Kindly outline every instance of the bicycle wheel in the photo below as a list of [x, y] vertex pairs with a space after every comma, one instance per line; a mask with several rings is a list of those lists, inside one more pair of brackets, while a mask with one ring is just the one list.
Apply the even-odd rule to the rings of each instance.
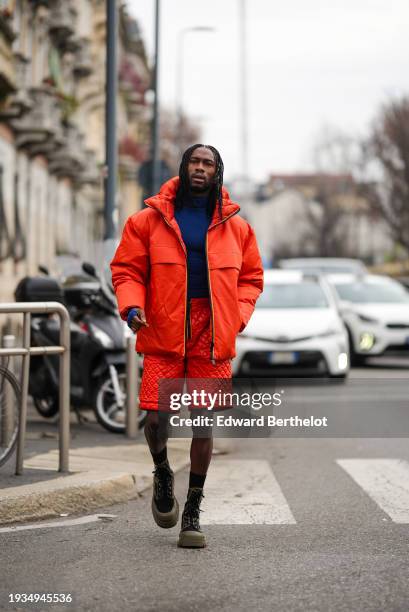
[[11, 456], [17, 441], [20, 416], [20, 405], [21, 391], [20, 386], [15, 376], [5, 367], [0, 365], [0, 466], [4, 464]]

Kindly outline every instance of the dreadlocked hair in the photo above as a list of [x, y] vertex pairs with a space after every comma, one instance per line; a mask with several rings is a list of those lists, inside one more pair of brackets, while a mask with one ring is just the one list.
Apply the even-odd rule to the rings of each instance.
[[216, 166], [216, 170], [212, 186], [209, 193], [208, 204], [208, 209], [209, 215], [212, 215], [217, 205], [220, 218], [222, 220], [222, 192], [224, 165], [220, 154], [215, 147], [210, 145], [198, 144], [194, 144], [184, 152], [179, 169], [179, 175], [180, 181], [175, 200], [175, 209], [182, 209], [185, 199], [190, 193], [190, 185], [188, 171], [188, 165], [193, 152], [198, 148], [205, 148], [212, 151]]

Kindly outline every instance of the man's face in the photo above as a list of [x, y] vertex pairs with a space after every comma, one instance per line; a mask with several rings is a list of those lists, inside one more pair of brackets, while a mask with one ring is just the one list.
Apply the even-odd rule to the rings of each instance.
[[193, 151], [188, 164], [188, 172], [190, 187], [192, 192], [204, 194], [208, 193], [213, 184], [216, 171], [216, 165], [212, 151], [203, 147], [199, 147]]

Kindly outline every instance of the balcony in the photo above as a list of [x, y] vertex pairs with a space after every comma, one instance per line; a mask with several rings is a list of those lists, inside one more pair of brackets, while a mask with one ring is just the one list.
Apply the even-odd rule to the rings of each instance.
[[49, 29], [56, 45], [60, 48], [64, 48], [66, 45], [70, 37], [74, 35], [76, 26], [76, 19], [77, 15], [72, 3], [71, 0], [55, 0], [51, 4], [50, 8], [49, 25]]
[[90, 50], [90, 43], [89, 39], [85, 38], [80, 38], [78, 42], [77, 48], [75, 52], [75, 61], [73, 69], [74, 73], [77, 78], [83, 78], [88, 76], [92, 73], [93, 69], [93, 65]]
[[34, 88], [29, 91], [32, 107], [22, 116], [9, 122], [16, 133], [16, 147], [26, 149], [30, 155], [41, 154], [47, 155], [51, 154], [60, 147], [62, 143], [61, 120], [61, 109], [52, 91], [47, 88]]
[[86, 163], [83, 142], [84, 138], [75, 125], [67, 125], [64, 129], [62, 146], [54, 153], [49, 163], [49, 168], [50, 172], [58, 176], [69, 177], [73, 179], [77, 178], [79, 173], [83, 173]]

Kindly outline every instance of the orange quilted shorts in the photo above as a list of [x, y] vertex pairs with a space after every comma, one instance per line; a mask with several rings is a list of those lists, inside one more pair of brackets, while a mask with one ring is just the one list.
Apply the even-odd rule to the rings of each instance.
[[[211, 325], [211, 314], [209, 302], [209, 298], [190, 298], [190, 315], [188, 323], [188, 332], [185, 357], [172, 357], [144, 354], [143, 371], [139, 395], [140, 409], [157, 411], [160, 403], [160, 410], [174, 412], [168, 405], [163, 405], [163, 384], [169, 383], [168, 388], [173, 391], [183, 392], [183, 384], [186, 380], [186, 392], [191, 393], [195, 388], [215, 394], [219, 391], [230, 392], [232, 372], [230, 359], [220, 360], [212, 363], [210, 359]], [[230, 408], [219, 403], [215, 403], [214, 409]], [[189, 409], [201, 408], [209, 406], [205, 405], [192, 405]]]

